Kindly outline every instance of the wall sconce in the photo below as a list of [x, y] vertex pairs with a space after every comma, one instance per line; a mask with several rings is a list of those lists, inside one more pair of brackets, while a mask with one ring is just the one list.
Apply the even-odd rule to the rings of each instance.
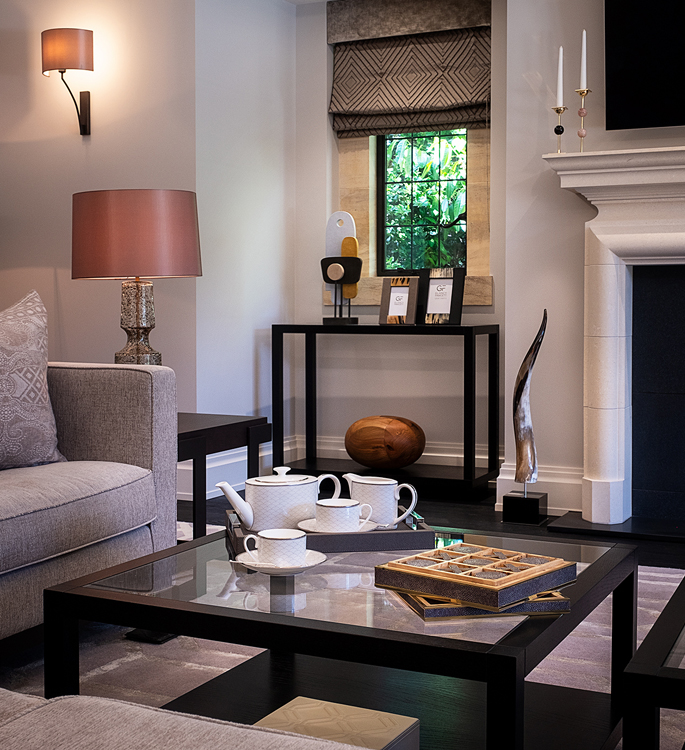
[[44, 75], [49, 76], [49, 71], [58, 70], [62, 80], [70, 94], [76, 108], [81, 135], [90, 135], [90, 91], [80, 91], [80, 108], [64, 77], [64, 73], [69, 69], [93, 70], [93, 34], [91, 30], [63, 28], [44, 30], [41, 35], [42, 49], [42, 71]]

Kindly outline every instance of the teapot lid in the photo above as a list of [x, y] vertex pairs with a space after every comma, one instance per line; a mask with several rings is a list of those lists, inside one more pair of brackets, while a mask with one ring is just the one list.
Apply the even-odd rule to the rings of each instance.
[[274, 467], [275, 475], [268, 475], [247, 480], [250, 483], [272, 485], [290, 485], [304, 483], [311, 481], [314, 477], [306, 475], [285, 475], [290, 469], [290, 467]]

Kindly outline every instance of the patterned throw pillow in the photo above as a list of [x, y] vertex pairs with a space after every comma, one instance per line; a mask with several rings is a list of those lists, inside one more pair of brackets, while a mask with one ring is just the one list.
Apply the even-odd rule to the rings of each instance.
[[37, 292], [32, 291], [22, 300], [0, 313], [0, 469], [23, 467], [66, 460], [57, 449], [56, 427], [47, 387], [47, 312]]

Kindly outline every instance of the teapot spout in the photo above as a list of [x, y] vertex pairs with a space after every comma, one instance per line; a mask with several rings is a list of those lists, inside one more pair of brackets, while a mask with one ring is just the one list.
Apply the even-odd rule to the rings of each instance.
[[252, 508], [233, 488], [229, 483], [221, 481], [214, 486], [219, 487], [235, 510], [247, 529], [250, 529], [254, 520], [254, 514]]

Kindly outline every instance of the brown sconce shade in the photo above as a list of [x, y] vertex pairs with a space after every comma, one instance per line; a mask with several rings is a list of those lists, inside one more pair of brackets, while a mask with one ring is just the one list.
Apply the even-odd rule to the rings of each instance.
[[195, 192], [176, 190], [129, 189], [82, 192], [73, 195], [72, 246], [72, 278], [135, 278], [192, 277], [202, 275], [196, 197]]
[[52, 70], [67, 70], [72, 69], [93, 70], [93, 34], [92, 30], [65, 28], [44, 30], [41, 35], [42, 47], [42, 73]]

